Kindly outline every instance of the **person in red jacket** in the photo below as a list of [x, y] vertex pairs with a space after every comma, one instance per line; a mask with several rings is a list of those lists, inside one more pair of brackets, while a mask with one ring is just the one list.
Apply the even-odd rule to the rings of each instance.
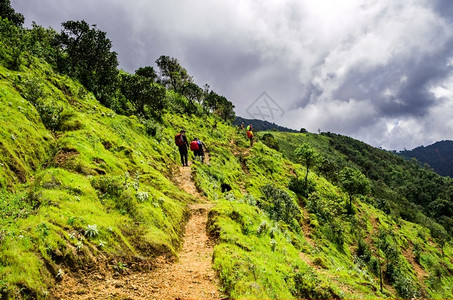
[[198, 138], [194, 137], [193, 141], [190, 143], [190, 147], [194, 154], [195, 158], [200, 160], [203, 164], [204, 160], [204, 152], [203, 148], [207, 151], [206, 145], [200, 140]]

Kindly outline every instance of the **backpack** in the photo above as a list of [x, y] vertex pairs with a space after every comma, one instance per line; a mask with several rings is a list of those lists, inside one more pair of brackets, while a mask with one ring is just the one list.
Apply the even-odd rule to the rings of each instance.
[[184, 140], [181, 133], [180, 133], [176, 135], [175, 138], [175, 144], [178, 146], [184, 146], [185, 144]]
[[198, 151], [199, 149], [199, 145], [197, 141], [192, 141], [190, 144], [190, 149], [193, 151]]
[[253, 137], [253, 132], [249, 130], [248, 132], [247, 130], [247, 137], [249, 138]]

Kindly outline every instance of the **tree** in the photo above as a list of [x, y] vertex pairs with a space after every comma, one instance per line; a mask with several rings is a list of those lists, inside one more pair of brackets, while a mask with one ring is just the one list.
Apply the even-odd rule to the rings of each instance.
[[196, 101], [200, 102], [201, 99], [203, 95], [203, 91], [199, 86], [192, 82], [186, 82], [183, 87], [182, 92], [182, 93], [191, 103], [196, 100]]
[[308, 176], [310, 167], [316, 166], [321, 160], [322, 157], [316, 152], [316, 150], [311, 147], [308, 143], [305, 143], [295, 149], [294, 154], [296, 155], [297, 159], [300, 163], [304, 164], [306, 168], [305, 185], [307, 185], [308, 180]]
[[15, 10], [11, 7], [10, 0], [0, 0], [0, 17], [3, 18], [7, 19], [13, 23], [17, 26], [22, 26], [24, 22], [24, 17], [22, 14], [15, 12]]
[[368, 180], [365, 175], [358, 170], [349, 167], [345, 167], [342, 171], [341, 169], [339, 176], [340, 182], [344, 190], [348, 193], [349, 197], [349, 206], [352, 210], [352, 199], [354, 195], [364, 195], [370, 191], [370, 185]]
[[182, 93], [184, 85], [189, 82], [192, 82], [193, 80], [191, 76], [189, 76], [187, 70], [181, 66], [176, 58], [171, 58], [168, 56], [161, 55], [156, 61], [157, 66], [159, 67], [160, 73], [160, 80], [163, 85], [173, 90], [178, 93]]
[[235, 118], [234, 105], [223, 96], [220, 96], [217, 108], [218, 109], [214, 112], [222, 118], [224, 122], [230, 121], [234, 121]]
[[120, 87], [121, 93], [128, 99], [135, 109], [136, 114], [146, 117], [152, 116], [153, 117], [160, 117], [160, 113], [165, 107], [165, 97], [166, 93], [165, 88], [155, 83], [149, 78], [137, 75], [121, 74]]
[[213, 91], [212, 90], [207, 93], [203, 102], [203, 107], [204, 107], [206, 112], [212, 112], [216, 110], [219, 102], [220, 102], [220, 96]]
[[58, 66], [61, 71], [79, 80], [88, 90], [92, 91], [100, 102], [104, 104], [108, 104], [115, 91], [118, 78], [118, 72], [117, 68], [118, 64], [117, 56], [116, 52], [111, 51], [112, 44], [110, 40], [106, 37], [106, 33], [98, 30], [94, 24], [92, 28], [84, 21], [68, 21], [62, 23], [63, 29], [57, 39], [63, 52], [58, 61]]
[[274, 149], [278, 151], [279, 151], [279, 146], [278, 142], [275, 138], [271, 133], [266, 133], [262, 136], [261, 140], [264, 144], [270, 148]]
[[152, 81], [155, 82], [158, 77], [153, 67], [149, 66], [145, 66], [147, 67], [141, 67], [135, 71], [135, 75], [136, 75], [148, 78]]

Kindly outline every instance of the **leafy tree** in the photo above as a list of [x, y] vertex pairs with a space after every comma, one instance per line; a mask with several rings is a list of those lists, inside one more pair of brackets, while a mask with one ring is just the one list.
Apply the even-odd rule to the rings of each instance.
[[223, 96], [218, 95], [218, 94], [211, 90], [207, 95], [203, 102], [203, 106], [207, 112], [210, 111], [221, 117], [225, 122], [230, 121], [234, 121], [235, 118], [234, 105]]
[[23, 28], [15, 25], [9, 20], [0, 18], [0, 36], [1, 40], [0, 45], [0, 59], [3, 60], [6, 67], [13, 70], [18, 70], [21, 64], [21, 58], [22, 54], [26, 49], [26, 43], [23, 41], [27, 38], [25, 32]]
[[345, 167], [344, 169], [340, 171], [339, 178], [340, 178], [340, 182], [344, 190], [348, 193], [349, 197], [349, 206], [352, 210], [352, 199], [354, 195], [362, 195], [368, 193], [370, 190], [370, 185], [366, 176], [359, 171], [355, 169], [349, 167]]
[[109, 98], [113, 96], [115, 91], [118, 78], [118, 72], [117, 68], [118, 64], [117, 56], [116, 52], [111, 51], [112, 44], [110, 40], [106, 37], [106, 33], [96, 29], [95, 24], [91, 27], [84, 21], [69, 21], [62, 23], [63, 29], [58, 37], [58, 41], [63, 52], [58, 62], [58, 66], [61, 71], [79, 80], [88, 90], [92, 91], [100, 102], [107, 105], [109, 104]]
[[136, 75], [144, 77], [151, 79], [151, 81], [155, 82], [158, 77], [153, 67], [149, 66], [145, 66], [147, 67], [141, 67], [135, 71], [135, 75]]
[[165, 107], [165, 94], [166, 96], [165, 88], [155, 83], [149, 78], [137, 75], [121, 74], [120, 87], [121, 93], [128, 99], [135, 109], [136, 114], [146, 116], [159, 117], [161, 112]]
[[294, 153], [300, 163], [304, 164], [306, 168], [305, 185], [307, 185], [309, 170], [311, 167], [315, 166], [320, 162], [322, 158], [308, 143], [305, 143], [300, 146], [294, 150]]
[[193, 81], [192, 77], [188, 73], [186, 69], [182, 67], [177, 59], [162, 55], [156, 61], [157, 66], [159, 67], [160, 73], [160, 80], [163, 85], [173, 90], [178, 93], [182, 93], [185, 84]]
[[192, 82], [186, 82], [183, 87], [182, 92], [183, 95], [191, 102], [195, 101], [195, 100], [199, 102], [201, 101], [203, 95], [203, 91], [199, 86]]
[[43, 58], [50, 64], [54, 67], [56, 67], [59, 50], [56, 41], [58, 34], [54, 29], [49, 28], [45, 28], [32, 21], [32, 29], [28, 31], [28, 47], [31, 53], [39, 57]]
[[216, 110], [218, 105], [219, 100], [221, 96], [211, 90], [206, 96], [203, 103], [203, 106], [208, 113], [208, 111], [212, 112]]
[[235, 118], [234, 105], [223, 96], [221, 96], [218, 105], [217, 110], [214, 112], [222, 118], [224, 122], [230, 121], [234, 121]]
[[0, 17], [3, 18], [7, 19], [13, 23], [17, 26], [22, 26], [24, 22], [24, 17], [22, 14], [15, 12], [15, 10], [11, 7], [10, 0], [0, 0]]

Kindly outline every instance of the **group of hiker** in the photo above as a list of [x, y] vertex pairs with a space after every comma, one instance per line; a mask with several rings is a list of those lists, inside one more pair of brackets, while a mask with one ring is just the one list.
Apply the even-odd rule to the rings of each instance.
[[179, 134], [175, 135], [175, 142], [179, 149], [180, 156], [181, 158], [181, 162], [183, 166], [188, 166], [188, 148], [192, 151], [196, 159], [203, 163], [205, 155], [204, 154], [204, 150], [208, 151], [207, 150], [206, 145], [200, 140], [195, 136], [189, 145], [184, 129], [182, 129]]
[[[175, 144], [178, 146], [181, 159], [182, 166], [188, 166], [188, 149], [192, 150], [196, 160], [198, 160], [203, 164], [205, 156], [204, 151], [205, 149], [207, 152], [207, 147], [201, 140], [196, 137], [189, 143], [187, 139], [186, 132], [183, 128], [175, 137]], [[243, 121], [239, 128], [242, 132], [246, 131], [246, 136], [250, 141], [250, 145], [252, 148], [253, 144], [254, 135], [253, 132], [254, 130], [251, 124], [245, 127]]]

